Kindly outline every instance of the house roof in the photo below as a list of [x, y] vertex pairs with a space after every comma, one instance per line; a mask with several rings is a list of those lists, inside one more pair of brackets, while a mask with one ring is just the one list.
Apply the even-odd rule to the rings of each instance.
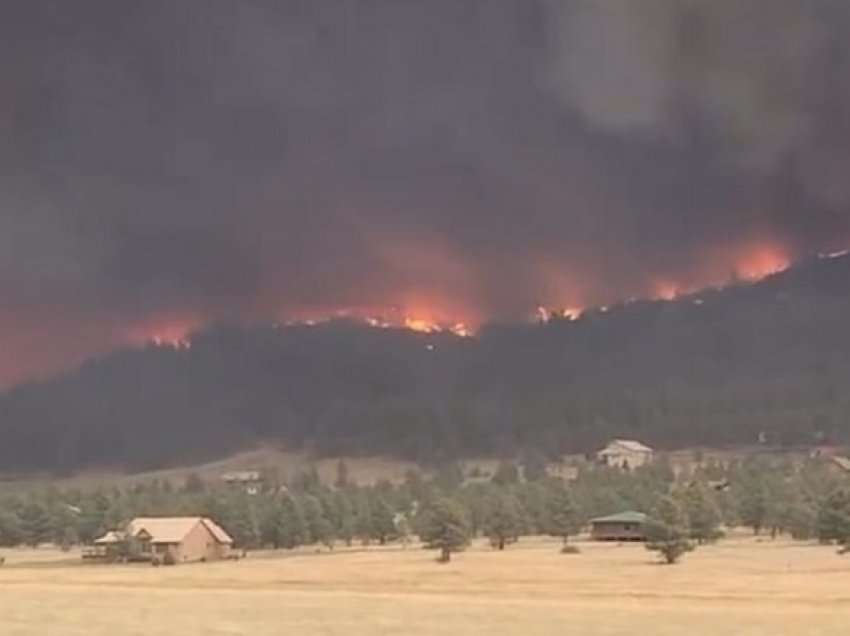
[[653, 449], [635, 440], [614, 439], [600, 452], [603, 454], [617, 451], [617, 447], [633, 452], [644, 453], [649, 453], [653, 452]]
[[227, 533], [227, 532], [209, 518], [202, 518], [202, 522], [208, 529], [218, 542], [224, 544], [232, 544], [233, 540]]
[[646, 514], [634, 511], [627, 511], [603, 517], [596, 518], [589, 521], [593, 524], [602, 523], [644, 523], [648, 518]]
[[850, 458], [845, 457], [841, 456], [833, 456], [829, 458], [832, 462], [846, 472], [850, 472]]
[[96, 545], [110, 545], [118, 543], [124, 539], [124, 534], [114, 531], [109, 531], [101, 537], [92, 542]]
[[219, 543], [232, 543], [232, 540], [227, 533], [211, 520], [200, 517], [141, 517], [132, 520], [128, 526], [127, 532], [133, 537], [143, 531], [149, 534], [153, 543], [180, 543], [199, 523], [203, 524]]

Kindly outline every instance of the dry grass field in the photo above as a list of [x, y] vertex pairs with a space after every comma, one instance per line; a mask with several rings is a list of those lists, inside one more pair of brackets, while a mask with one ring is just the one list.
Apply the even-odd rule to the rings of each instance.
[[445, 567], [434, 563], [432, 552], [398, 548], [340, 551], [334, 553], [258, 554], [240, 562], [188, 565], [173, 567], [82, 565], [72, 555], [41, 551], [5, 551], [6, 565], [0, 569], [0, 633], [4, 636], [231, 636], [423, 634], [554, 635], [681, 635], [772, 636], [790, 634], [813, 636], [844, 635], [850, 627], [850, 557], [837, 557], [834, 548], [740, 538], [701, 549], [676, 566], [659, 566], [642, 546], [583, 544], [580, 555], [559, 555], [556, 542], [530, 539], [500, 554], [479, 543]]

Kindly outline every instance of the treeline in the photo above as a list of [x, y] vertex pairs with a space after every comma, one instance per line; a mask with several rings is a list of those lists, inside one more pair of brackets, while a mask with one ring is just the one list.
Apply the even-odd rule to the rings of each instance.
[[271, 442], [333, 456], [385, 454], [436, 464], [472, 455], [514, 456], [531, 448], [552, 454], [591, 451], [611, 437], [637, 438], [658, 448], [742, 444], [765, 436], [771, 444], [793, 445], [827, 441], [850, 443], [850, 296], [850, 257], [817, 260], [756, 284], [712, 290], [671, 302], [634, 302], [588, 312], [580, 320], [556, 320], [544, 325], [489, 326], [474, 338], [374, 328], [344, 321], [311, 327], [214, 328], [194, 336], [191, 349], [154, 348], [124, 352], [88, 364], [75, 373], [51, 382], [21, 387], [0, 396], [0, 474], [41, 470], [64, 473], [95, 465], [131, 470], [188, 463], [220, 456], [246, 446]]
[[61, 546], [89, 543], [108, 530], [121, 529], [135, 516], [183, 515], [212, 517], [227, 530], [242, 549], [275, 548], [291, 549], [302, 545], [377, 544], [420, 538], [448, 557], [476, 536], [487, 536], [495, 549], [504, 549], [524, 536], [545, 534], [561, 538], [565, 544], [595, 517], [630, 510], [651, 512], [651, 527], [662, 531], [649, 545], [674, 552], [722, 537], [724, 528], [745, 526], [757, 533], [846, 544], [850, 539], [850, 479], [832, 471], [827, 463], [816, 458], [801, 465], [758, 457], [724, 466], [709, 462], [678, 478], [665, 460], [630, 471], [586, 465], [574, 481], [567, 482], [547, 475], [542, 463], [530, 456], [523, 467], [504, 461], [492, 476], [469, 477], [458, 464], [450, 463], [428, 480], [412, 471], [401, 485], [382, 482], [368, 487], [349, 484], [345, 463], [340, 463], [335, 485], [322, 484], [315, 470], [300, 473], [287, 484], [268, 483], [262, 493], [250, 494], [241, 489], [208, 484], [195, 475], [177, 487], [164, 479], [134, 486], [89, 492], [54, 489], [0, 497], [0, 546], [52, 542]]

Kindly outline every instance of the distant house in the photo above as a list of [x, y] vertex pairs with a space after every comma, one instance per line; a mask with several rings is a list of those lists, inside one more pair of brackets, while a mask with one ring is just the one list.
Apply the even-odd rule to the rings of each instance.
[[84, 555], [88, 558], [103, 558], [111, 560], [120, 554], [122, 558], [137, 561], [171, 562], [177, 563], [218, 560], [230, 557], [233, 541], [229, 535], [211, 519], [200, 517], [146, 517], [133, 519], [123, 531], [112, 531], [97, 539], [90, 550]]
[[850, 474], [850, 458], [849, 458], [843, 456], [835, 455], [828, 458], [830, 463], [831, 467], [837, 471], [844, 474]]
[[597, 453], [597, 459], [601, 464], [612, 467], [625, 468], [635, 468], [646, 464], [652, 461], [654, 451], [647, 446], [637, 441], [632, 440], [614, 439], [606, 447]]
[[259, 471], [238, 471], [234, 472], [229, 472], [221, 475], [221, 480], [228, 485], [234, 487], [244, 490], [248, 495], [257, 495], [262, 491], [264, 479]]
[[628, 511], [591, 520], [591, 539], [597, 541], [645, 541], [644, 527], [647, 520], [647, 514], [633, 511]]

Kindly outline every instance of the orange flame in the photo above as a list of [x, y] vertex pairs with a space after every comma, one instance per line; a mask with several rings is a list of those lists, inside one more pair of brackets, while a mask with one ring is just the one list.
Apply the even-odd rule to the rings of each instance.
[[786, 270], [790, 265], [790, 260], [784, 250], [779, 246], [769, 245], [759, 245], [755, 247], [736, 262], [735, 271], [738, 277], [750, 281], [756, 281], [766, 277]]

